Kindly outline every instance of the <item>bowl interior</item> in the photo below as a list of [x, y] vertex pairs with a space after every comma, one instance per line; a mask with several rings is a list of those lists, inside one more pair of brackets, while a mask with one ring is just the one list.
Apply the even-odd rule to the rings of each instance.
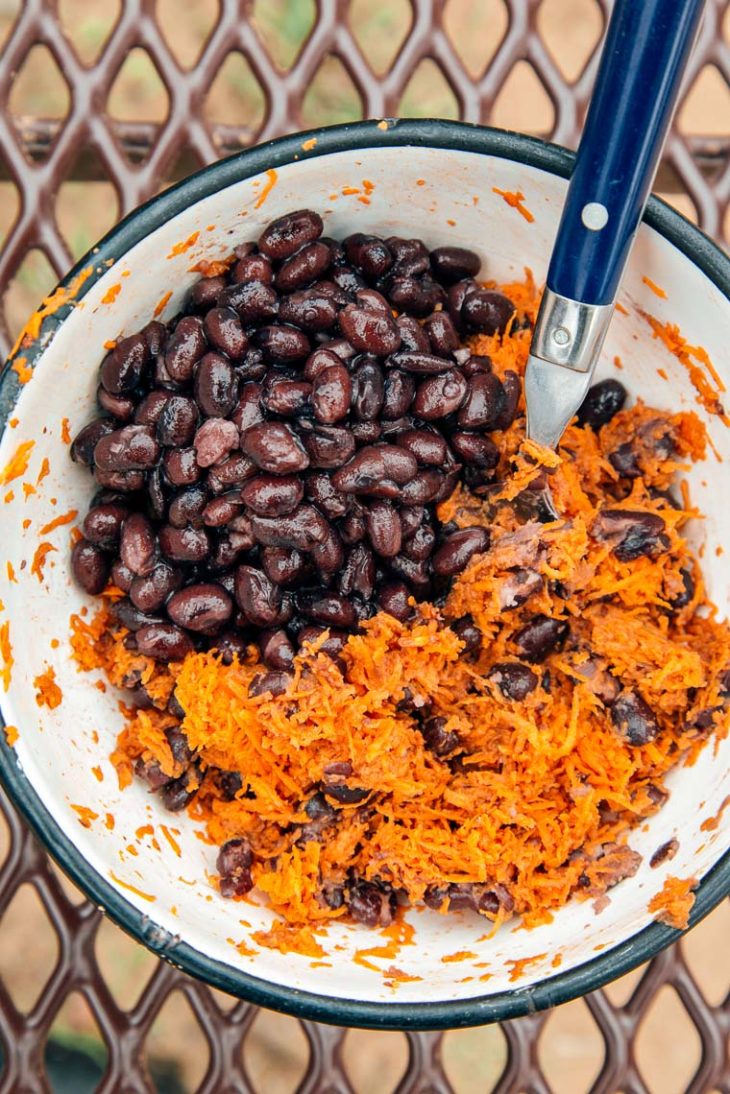
[[[670, 802], [629, 841], [646, 859], [638, 874], [615, 889], [599, 917], [589, 903], [571, 903], [547, 925], [526, 932], [509, 925], [489, 940], [479, 918], [410, 910], [414, 939], [392, 958], [370, 957], [371, 969], [353, 960], [357, 951], [383, 943], [363, 927], [334, 925], [322, 939], [322, 959], [263, 948], [251, 941], [251, 932], [271, 925], [271, 914], [262, 903], [221, 900], [208, 881], [217, 853], [196, 836], [195, 825], [184, 816], [167, 814], [139, 784], [121, 793], [108, 756], [122, 722], [117, 695], [94, 686], [97, 674], [80, 675], [69, 655], [69, 616], [82, 608], [95, 609], [68, 580], [69, 523], [41, 530], [64, 513], [85, 511], [92, 489], [90, 477], [68, 459], [64, 422], [73, 435], [93, 414], [96, 371], [104, 342], [139, 328], [155, 312], [172, 317], [196, 276], [195, 264], [228, 254], [235, 243], [257, 236], [266, 221], [292, 208], [313, 207], [325, 217], [327, 235], [344, 235], [355, 230], [422, 237], [429, 246], [452, 243], [480, 250], [486, 275], [504, 281], [521, 277], [526, 266], [542, 282], [566, 186], [565, 180], [526, 163], [454, 149], [388, 147], [345, 151], [299, 161], [219, 189], [158, 227], [146, 213], [148, 233], [104, 271], [46, 347], [14, 410], [0, 449], [1, 468], [24, 442], [33, 442], [26, 473], [5, 487], [2, 610], [14, 659], [10, 688], [2, 699], [3, 718], [20, 731], [13, 755], [52, 819], [97, 874], [144, 917], [150, 943], [173, 954], [177, 938], [233, 971], [230, 986], [235, 991], [237, 972], [332, 999], [407, 1003], [467, 1000], [526, 987], [583, 964], [631, 937], [652, 920], [646, 906], [668, 875], [701, 877], [718, 861], [730, 838], [728, 830], [701, 831], [730, 792], [730, 740], [705, 750], [695, 765], [672, 773]], [[653, 335], [644, 313], [677, 324], [690, 345], [702, 345], [720, 373], [727, 375], [728, 302], [712, 282], [657, 231], [643, 225], [638, 238], [600, 368], [601, 375], [618, 375], [633, 395], [662, 408], [693, 409], [706, 420], [716, 453], [687, 473], [692, 498], [704, 515], [690, 533], [702, 544], [706, 582], [722, 617], [727, 614], [729, 583], [722, 547], [730, 537], [730, 433], [717, 418], [709, 419], [697, 403], [688, 372]], [[34, 679], [52, 666], [64, 697], [54, 710], [38, 706]], [[673, 862], [652, 871], [647, 860], [660, 844], [675, 834], [681, 844]], [[494, 191], [521, 192], [531, 221]], [[52, 545], [41, 574], [32, 562], [40, 543]], [[394, 982], [383, 973], [393, 964], [414, 979]], [[532, 958], [516, 977], [521, 959]], [[6, 579], [6, 562], [16, 576]]]

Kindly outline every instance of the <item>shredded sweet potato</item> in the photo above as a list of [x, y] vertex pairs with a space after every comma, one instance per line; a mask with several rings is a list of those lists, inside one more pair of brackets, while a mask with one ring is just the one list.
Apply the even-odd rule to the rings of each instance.
[[[501, 454], [494, 485], [477, 496], [461, 485], [437, 510], [441, 523], [489, 526], [492, 544], [455, 579], [443, 606], [421, 603], [411, 623], [380, 612], [350, 638], [337, 662], [320, 651], [321, 640], [296, 659], [293, 680], [284, 695], [248, 694], [260, 666], [256, 649], [226, 665], [215, 652], [193, 652], [181, 663], [164, 666], [125, 648], [126, 633], [106, 605], [92, 621], [72, 617], [72, 648], [81, 670], [101, 668], [114, 686], [141, 683], [152, 706], [125, 709], [126, 724], [112, 756], [122, 787], [131, 781], [135, 765], [155, 763], [168, 776], [180, 775], [165, 731], [180, 725], [196, 758], [200, 784], [188, 808], [213, 846], [244, 838], [253, 850], [253, 881], [287, 923], [262, 942], [318, 955], [318, 944], [305, 931], [346, 913], [340, 894], [352, 878], [373, 881], [405, 902], [458, 907], [466, 891], [479, 894], [478, 909], [497, 925], [518, 914], [527, 927], [544, 921], [571, 897], [595, 898], [640, 867], [640, 856], [627, 846], [628, 835], [667, 800], [662, 779], [678, 763], [692, 760], [712, 733], [718, 739], [728, 731], [730, 632], [708, 603], [699, 566], [681, 532], [695, 510], [667, 494], [678, 472], [705, 454], [705, 430], [693, 413], [666, 414], [639, 403], [618, 413], [599, 433], [571, 424], [549, 464], [524, 443], [524, 403], [510, 429], [493, 435]], [[538, 295], [529, 271], [525, 281], [501, 287], [518, 305], [514, 333], [472, 338], [473, 351], [490, 356], [496, 375], [524, 371], [531, 333], [518, 322], [536, 315]], [[559, 622], [568, 638], [540, 659], [524, 658], [517, 632], [537, 615]], [[331, 816], [315, 832], [304, 806], [327, 785], [333, 763], [346, 787], [360, 792], [352, 805], [328, 798]], [[521, 508], [539, 476], [546, 474], [561, 519], [543, 524]], [[649, 709], [651, 732], [632, 738], [618, 714], [617, 697]], [[530, 693], [516, 700], [501, 688], [504, 664], [527, 666], [535, 679]], [[451, 745], [441, 756], [425, 746], [423, 711], [441, 723]], [[468, 657], [451, 624], [467, 615], [480, 630], [481, 646]], [[628, 445], [637, 474], [621, 479], [611, 460]], [[232, 795], [222, 791], [220, 773], [239, 773], [242, 787]], [[674, 914], [681, 894], [673, 889], [660, 914]], [[173, 690], [184, 719], [166, 709]], [[652, 536], [637, 555], [634, 544], [649, 528]], [[518, 595], [527, 574], [530, 592]]]
[[695, 901], [694, 889], [698, 883], [696, 878], [681, 879], [670, 875], [666, 880], [662, 889], [649, 903], [648, 910], [653, 913], [657, 921], [680, 930], [686, 929], [689, 923], [689, 917]]

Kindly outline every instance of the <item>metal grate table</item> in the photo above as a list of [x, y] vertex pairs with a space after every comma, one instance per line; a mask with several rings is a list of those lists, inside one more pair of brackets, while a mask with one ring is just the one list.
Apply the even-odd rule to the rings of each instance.
[[[30, 251], [45, 256], [50, 270], [61, 276], [81, 248], [64, 233], [59, 194], [68, 182], [110, 183], [123, 214], [182, 174], [249, 144], [320, 122], [429, 112], [480, 122], [512, 123], [575, 146], [592, 81], [607, 0], [288, 0], [107, 0], [0, 0], [0, 284], [4, 305], [0, 319], [0, 349], [7, 351], [18, 320], [18, 287]], [[490, 1051], [474, 1060], [473, 1072], [448, 1066], [447, 1034], [369, 1034], [357, 1051], [377, 1053], [377, 1038], [399, 1038], [401, 1056], [391, 1081], [387, 1067], [377, 1079], [348, 1062], [348, 1031], [287, 1020], [307, 1037], [301, 1072], [286, 1085], [284, 1048], [273, 1049], [274, 1071], [255, 1065], [247, 1048], [265, 1016], [256, 1008], [226, 999], [147, 955], [154, 970], [136, 1002], [120, 998], [99, 955], [100, 912], [73, 894], [7, 803], [1, 805], [8, 824], [7, 855], [0, 870], [1, 915], [31, 886], [55, 937], [59, 956], [35, 1002], [20, 1009], [7, 971], [0, 981], [0, 1037], [4, 1062], [0, 1090], [16, 1093], [59, 1089], [135, 1092], [192, 1089], [219, 1094], [250, 1091], [351, 1092], [441, 1094], [480, 1091], [663, 1091], [640, 1070], [639, 1029], [661, 994], [672, 988], [695, 1058], [685, 1079], [675, 1075], [671, 1090], [730, 1092], [730, 1007], [724, 991], [707, 994], [682, 943], [653, 960], [623, 999], [610, 990], [597, 992], [578, 1005], [595, 1041], [597, 1063], [583, 1085], [552, 1067], [545, 1040], [558, 1035], [553, 1015], [538, 1015], [505, 1024], [484, 1043]], [[717, 239], [727, 232], [730, 183], [730, 64], [725, 1], [709, 0], [680, 118], [669, 140], [657, 186]], [[147, 1043], [172, 995], [183, 998], [205, 1056], [197, 1078], [180, 1085], [151, 1066]], [[46, 1038], [71, 999], [82, 1000], [104, 1050], [96, 1079], [69, 1086], [70, 1062], [53, 1072]], [[132, 54], [147, 65], [165, 114], [155, 114], [144, 97], [140, 110], [114, 108]], [[238, 111], [228, 102], [215, 118], [216, 86], [232, 58], [239, 67]], [[20, 92], [30, 82], [59, 89], [36, 112], [24, 110]], [[77, 34], [85, 11], [95, 13], [93, 42]], [[179, 35], [175, 21], [199, 27], [197, 46]]]

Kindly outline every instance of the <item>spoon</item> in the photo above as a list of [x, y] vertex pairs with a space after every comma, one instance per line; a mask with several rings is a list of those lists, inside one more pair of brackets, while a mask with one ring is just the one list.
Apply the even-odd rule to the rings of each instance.
[[[565, 429], [584, 399], [612, 317], [618, 289], [654, 177], [703, 9], [703, 0], [616, 0], [608, 27], [600, 65], [548, 271], [546, 285], [535, 327], [525, 377], [528, 439], [555, 450]], [[548, 490], [542, 499], [554, 520], [558, 516]]]

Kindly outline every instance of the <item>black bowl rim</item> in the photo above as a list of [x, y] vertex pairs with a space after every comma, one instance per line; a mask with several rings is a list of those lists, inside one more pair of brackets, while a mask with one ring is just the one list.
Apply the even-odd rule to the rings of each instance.
[[[100, 874], [94, 870], [53, 818], [25, 774], [15, 752], [0, 733], [0, 780], [33, 831], [79, 888], [132, 937], [175, 966], [225, 992], [298, 1017], [338, 1025], [386, 1029], [443, 1029], [474, 1026], [523, 1016], [579, 997], [634, 969], [680, 937], [682, 932], [654, 922], [627, 940], [572, 969], [535, 984], [480, 997], [430, 1003], [374, 1002], [334, 997], [274, 984], [210, 957], [158, 927], [151, 916], [135, 908]], [[570, 176], [575, 154], [557, 145], [512, 132], [448, 121], [386, 119], [329, 127], [296, 134], [263, 144], [208, 166], [133, 211], [74, 266], [59, 286], [68, 287], [79, 272], [91, 265], [94, 270], [76, 294], [78, 300], [140, 240], [192, 204], [225, 187], [267, 170], [302, 160], [350, 150], [383, 147], [423, 146], [479, 153], [519, 162], [565, 178]], [[730, 299], [730, 260], [705, 234], [659, 199], [651, 197], [643, 219], [687, 257]], [[688, 927], [694, 926], [730, 892], [730, 855], [728, 851], [700, 881]], [[23, 355], [32, 366], [72, 309], [72, 303], [45, 319], [38, 337], [22, 348]], [[0, 411], [4, 427], [19, 390], [8, 360], [0, 377]], [[305, 152], [303, 142], [317, 141]]]

